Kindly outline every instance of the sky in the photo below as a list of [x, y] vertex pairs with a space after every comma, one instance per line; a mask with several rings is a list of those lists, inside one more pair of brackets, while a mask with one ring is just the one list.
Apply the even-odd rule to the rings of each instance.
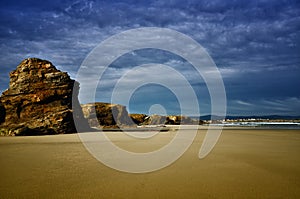
[[[93, 49], [102, 42], [114, 35], [136, 28], [151, 27], [166, 28], [174, 30], [184, 34], [198, 42], [208, 53], [216, 65], [224, 83], [228, 115], [300, 115], [300, 2], [296, 0], [264, 0], [258, 1], [230, 0], [197, 0], [139, 1], [135, 0], [119, 1], [91, 1], [87, 0], [69, 1], [48, 0], [42, 1], [29, 1], [1, 0], [0, 5], [0, 93], [9, 87], [9, 72], [15, 69], [22, 60], [29, 57], [36, 57], [51, 61], [58, 69], [68, 72], [72, 78], [76, 78], [77, 73], [82, 63]], [[195, 73], [193, 66], [186, 60], [176, 54], [157, 49], [142, 49], [130, 52], [120, 57], [111, 64], [104, 73], [97, 87], [96, 101], [110, 102], [113, 89], [122, 76], [140, 65], [153, 63], [166, 65], [172, 67], [184, 76], [191, 85], [197, 96], [201, 115], [211, 114], [211, 103], [210, 94], [203, 78]], [[177, 114], [180, 109], [180, 103], [172, 89], [156, 84], [140, 85], [131, 96], [128, 106], [129, 112], [148, 113], [158, 107], [158, 113], [163, 106], [168, 114]], [[137, 82], [146, 77], [151, 78], [156, 72], [147, 67], [144, 74], [133, 75], [131, 80]], [[80, 97], [81, 103], [87, 103], [83, 93]], [[174, 82], [173, 76], [164, 76]]]

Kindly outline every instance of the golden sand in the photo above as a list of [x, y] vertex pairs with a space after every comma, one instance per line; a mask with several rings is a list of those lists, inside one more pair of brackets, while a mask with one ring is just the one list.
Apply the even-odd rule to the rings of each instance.
[[[50, 136], [24, 137], [0, 137], [0, 198], [152, 198], [268, 198], [300, 198], [300, 130], [272, 130], [230, 129], [224, 130], [214, 150], [204, 159], [198, 159], [198, 153], [206, 131], [205, 129], [201, 129], [192, 145], [182, 157], [171, 165], [161, 170], [150, 173], [140, 174], [133, 174], [120, 172], [107, 167], [93, 158], [83, 146], [77, 134]], [[119, 146], [135, 152], [146, 152], [160, 147], [169, 142], [173, 135], [173, 131], [156, 136], [151, 140], [139, 142], [131, 140], [127, 137], [123, 137], [118, 134], [109, 134], [110, 138]]]

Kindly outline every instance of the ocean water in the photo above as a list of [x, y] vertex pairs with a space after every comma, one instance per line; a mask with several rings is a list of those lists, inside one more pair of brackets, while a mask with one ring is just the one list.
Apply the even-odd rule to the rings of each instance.
[[300, 123], [286, 122], [235, 122], [233, 123], [228, 123], [216, 124], [212, 124], [210, 125], [216, 126], [233, 127], [252, 127], [256, 129], [299, 129], [300, 131]]

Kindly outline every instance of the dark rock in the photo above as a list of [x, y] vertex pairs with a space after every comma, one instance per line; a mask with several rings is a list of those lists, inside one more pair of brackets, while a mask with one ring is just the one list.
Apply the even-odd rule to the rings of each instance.
[[[4, 115], [1, 110], [0, 121], [2, 121], [1, 128], [2, 134], [11, 135], [29, 135], [52, 134], [74, 133], [77, 132], [73, 121], [72, 99], [72, 90], [78, 94], [79, 87], [79, 83], [71, 79], [66, 72], [62, 72], [56, 69], [51, 62], [35, 58], [30, 58], [21, 62], [17, 69], [10, 73], [10, 84], [8, 89], [4, 91], [0, 99], [2, 106], [0, 109], [4, 111]], [[83, 114], [80, 108], [77, 108], [75, 116], [83, 122], [82, 125], [84, 126]], [[73, 103], [78, 103], [75, 107], [80, 107], [78, 100], [76, 98]]]
[[84, 116], [88, 121], [90, 126], [93, 127], [101, 127], [108, 128], [108, 127], [112, 128], [129, 127], [136, 126], [129, 116], [125, 106], [120, 105], [118, 104], [114, 104], [97, 102], [96, 104], [92, 103], [81, 105], [83, 112]]
[[6, 111], [5, 108], [1, 102], [0, 100], [0, 126], [5, 120]]

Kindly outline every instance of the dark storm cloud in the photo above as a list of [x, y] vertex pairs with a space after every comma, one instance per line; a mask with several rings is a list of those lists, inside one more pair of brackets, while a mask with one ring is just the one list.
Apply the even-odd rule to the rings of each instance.
[[[292, 99], [300, 99], [299, 89], [294, 85], [299, 85], [300, 65], [300, 6], [299, 1], [244, 1], [204, 0], [206, 1], [191, 0], [183, 1], [179, 0], [159, 1], [91, 1], [85, 0], [71, 1], [60, 1], [56, 0], [46, 1], [4, 1], [0, 2], [0, 43], [1, 47], [0, 58], [1, 65], [0, 86], [1, 92], [7, 88], [9, 79], [7, 74], [16, 67], [22, 59], [29, 57], [38, 57], [50, 60], [60, 69], [68, 71], [74, 79], [82, 61], [93, 48], [102, 41], [112, 35], [132, 28], [143, 27], [164, 27], [173, 29], [184, 33], [198, 41], [209, 53], [216, 63], [224, 79], [230, 108], [229, 113], [236, 114], [245, 108], [248, 99], [250, 104], [261, 103], [257, 106], [248, 106], [244, 113], [257, 112], [265, 101], [273, 101], [290, 104], [287, 108], [294, 111], [283, 111], [280, 113], [300, 114]], [[133, 59], [123, 58], [121, 63], [112, 67], [111, 72], [121, 74], [132, 65], [154, 60], [148, 59], [147, 54], [137, 53], [135, 57], [135, 63], [129, 62]], [[169, 65], [173, 64], [175, 68], [188, 75], [192, 72], [183, 68], [185, 62], [163, 53], [156, 53], [156, 61]], [[203, 90], [203, 82], [192, 82], [196, 90]], [[107, 73], [108, 79], [112, 82], [116, 81], [120, 76]], [[112, 87], [107, 83], [106, 92]], [[107, 92], [100, 96], [110, 96]], [[273, 112], [265, 110], [268, 114]], [[237, 103], [237, 101], [246, 103]]]

